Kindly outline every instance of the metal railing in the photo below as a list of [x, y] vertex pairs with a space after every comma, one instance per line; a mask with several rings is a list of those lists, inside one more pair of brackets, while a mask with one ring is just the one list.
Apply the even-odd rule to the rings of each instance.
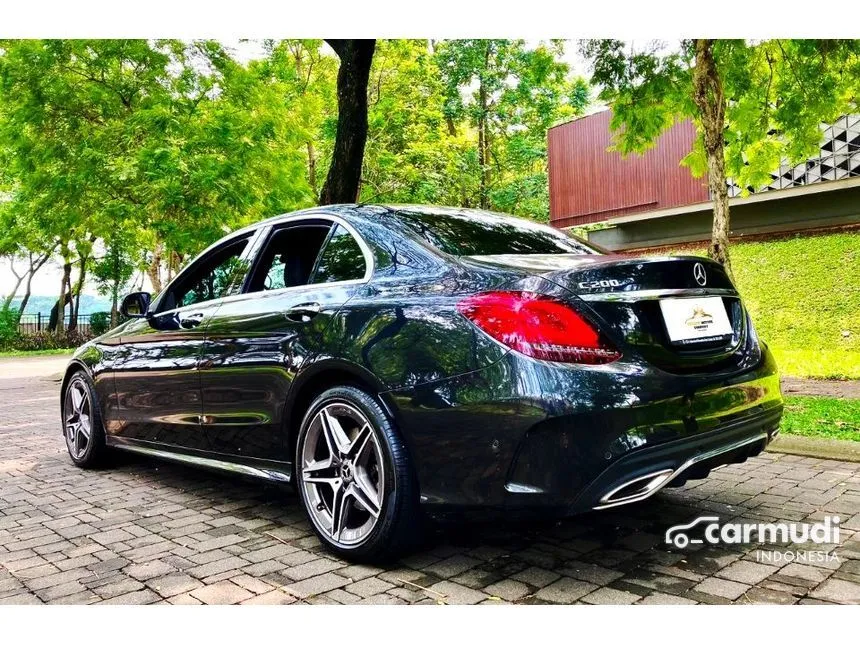
[[[37, 313], [35, 314], [23, 314], [19, 321], [18, 329], [20, 334], [33, 334], [44, 331], [48, 331], [51, 317], [47, 314]], [[90, 320], [91, 316], [88, 314], [82, 314], [77, 316], [77, 330], [82, 333], [90, 332]], [[64, 329], [68, 329], [71, 321], [71, 315], [64, 316]]]

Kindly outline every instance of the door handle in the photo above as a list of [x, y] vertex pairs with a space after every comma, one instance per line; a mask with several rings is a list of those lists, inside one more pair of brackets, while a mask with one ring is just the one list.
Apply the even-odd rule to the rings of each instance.
[[294, 322], [305, 323], [309, 322], [314, 317], [319, 314], [322, 308], [320, 304], [315, 302], [303, 303], [290, 308], [285, 313], [285, 317], [289, 320]]
[[193, 328], [197, 326], [204, 320], [205, 314], [201, 312], [187, 315], [180, 318], [180, 326], [185, 329], [189, 329]]

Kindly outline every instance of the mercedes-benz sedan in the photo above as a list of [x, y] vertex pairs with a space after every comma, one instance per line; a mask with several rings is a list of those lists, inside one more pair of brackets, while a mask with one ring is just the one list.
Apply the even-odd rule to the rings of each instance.
[[635, 502], [760, 452], [777, 432], [782, 406], [776, 365], [721, 265], [696, 257], [634, 257], [608, 254], [550, 227], [489, 212], [427, 207], [345, 205], [319, 208], [276, 217], [228, 235], [195, 258], [153, 301], [147, 293], [130, 294], [122, 305], [128, 321], [77, 350], [62, 384], [62, 424], [71, 459], [82, 468], [97, 465], [112, 448], [294, 484], [316, 534], [335, 552], [358, 561], [390, 557], [414, 542], [423, 515], [467, 519], [497, 514], [568, 515]]

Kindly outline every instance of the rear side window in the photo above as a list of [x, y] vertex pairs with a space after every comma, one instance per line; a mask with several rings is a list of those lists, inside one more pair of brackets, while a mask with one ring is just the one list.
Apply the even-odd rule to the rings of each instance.
[[310, 282], [316, 260], [330, 230], [330, 224], [315, 224], [290, 225], [276, 230], [272, 233], [258, 260], [256, 269], [246, 292], [267, 291], [306, 285]]
[[341, 225], [337, 225], [322, 252], [318, 260], [313, 282], [318, 283], [336, 282], [350, 280], [358, 280], [364, 278], [366, 271], [366, 262], [360, 246], [352, 234]]
[[400, 211], [396, 217], [419, 237], [436, 248], [446, 253], [457, 256], [519, 254], [599, 254], [597, 250], [581, 241], [553, 228], [533, 222], [487, 212], [427, 212]]

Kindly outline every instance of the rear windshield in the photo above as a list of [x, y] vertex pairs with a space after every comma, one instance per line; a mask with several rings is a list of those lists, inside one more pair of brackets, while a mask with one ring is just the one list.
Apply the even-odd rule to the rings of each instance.
[[583, 242], [549, 226], [541, 225], [527, 220], [480, 211], [415, 212], [411, 211], [399, 211], [396, 217], [418, 236], [441, 251], [456, 256], [473, 256], [515, 254], [599, 254], [598, 250], [590, 247]]

